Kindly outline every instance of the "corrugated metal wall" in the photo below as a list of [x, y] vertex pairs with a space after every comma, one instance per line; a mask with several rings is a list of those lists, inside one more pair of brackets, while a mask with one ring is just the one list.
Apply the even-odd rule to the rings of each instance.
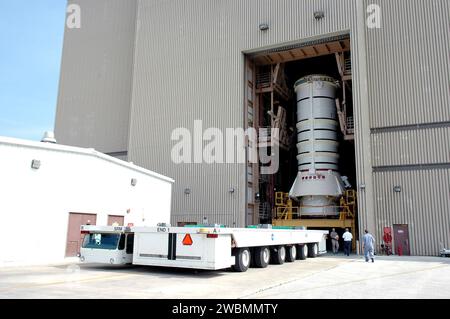
[[[408, 224], [410, 235], [411, 253], [422, 255], [437, 255], [440, 242], [446, 247], [450, 246], [449, 230], [450, 200], [449, 184], [450, 152], [450, 48], [448, 44], [450, 39], [450, 2], [445, 0], [404, 0], [396, 1], [380, 0], [364, 2], [380, 4], [382, 11], [382, 29], [367, 30], [367, 54], [369, 85], [370, 126], [372, 130], [372, 159], [374, 168], [375, 210], [378, 238], [382, 237], [383, 227], [395, 224]], [[401, 186], [401, 192], [394, 192], [394, 186]]]
[[[178, 127], [185, 127], [192, 131], [194, 119], [203, 119], [203, 128], [244, 127], [244, 51], [254, 51], [272, 46], [314, 37], [349, 32], [356, 23], [355, 4], [354, 0], [288, 1], [256, 1], [185, 0], [161, 1], [139, 0], [138, 26], [135, 61], [132, 116], [130, 134], [129, 157], [135, 163], [173, 177], [176, 181], [174, 189], [173, 204], [174, 221], [198, 221], [207, 216], [209, 222], [220, 222], [238, 226], [245, 226], [245, 164], [213, 164], [175, 165], [170, 158], [171, 149], [175, 143], [170, 140], [172, 130]], [[325, 20], [318, 22], [312, 17], [315, 10], [325, 10]], [[270, 30], [261, 33], [258, 26], [264, 22], [270, 24]], [[236, 187], [234, 195], [227, 192], [230, 187]], [[183, 192], [187, 188], [192, 190], [188, 195]], [[356, 44], [353, 53], [357, 53]]]
[[376, 167], [393, 166], [405, 166], [423, 164], [435, 164], [450, 163], [450, 122], [449, 126], [443, 127], [406, 129], [400, 130], [376, 133], [372, 133], [373, 165]]
[[68, 2], [80, 5], [81, 11], [81, 29], [65, 29], [64, 43], [55, 131], [58, 143], [86, 147], [91, 147], [103, 152], [126, 152], [128, 144], [129, 118], [130, 111], [136, 12], [136, 0], [77, 0]]
[[400, 0], [394, 1], [386, 0], [378, 1], [366, 0], [366, 3], [378, 3], [382, 10], [382, 27], [378, 29], [367, 29], [367, 60], [370, 79], [369, 84], [371, 127], [382, 127], [435, 122], [450, 121], [450, 97], [449, 93], [450, 81], [450, 46], [445, 44], [450, 43], [450, 17], [448, 13], [450, 9], [450, 2], [446, 0]]
[[[438, 254], [441, 242], [445, 247], [449, 247], [450, 237], [450, 168], [445, 169], [428, 169], [378, 172], [374, 174], [377, 220], [377, 237], [382, 238], [383, 227], [395, 224], [408, 224], [410, 239], [411, 255], [434, 255]], [[397, 193], [393, 190], [394, 186], [401, 186], [401, 192]]]

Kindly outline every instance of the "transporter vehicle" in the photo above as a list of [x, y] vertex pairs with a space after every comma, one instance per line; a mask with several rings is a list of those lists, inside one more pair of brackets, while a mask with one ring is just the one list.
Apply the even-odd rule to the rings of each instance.
[[[283, 227], [273, 227], [269, 225], [244, 228], [229, 228], [219, 225], [200, 225], [180, 227], [172, 227], [167, 224], [159, 224], [155, 227], [140, 226], [132, 227], [98, 226], [82, 225], [81, 230], [87, 235], [80, 251], [80, 261], [87, 263], [126, 264], [186, 268], [212, 270], [231, 268], [238, 272], [244, 272], [251, 266], [262, 268], [267, 267], [269, 263], [278, 264], [315, 257], [326, 252], [326, 237], [329, 231], [298, 229]], [[96, 240], [100, 238], [100, 245]]]

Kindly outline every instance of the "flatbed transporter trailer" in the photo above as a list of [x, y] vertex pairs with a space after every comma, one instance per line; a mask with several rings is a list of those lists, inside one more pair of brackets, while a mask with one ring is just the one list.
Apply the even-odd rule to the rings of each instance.
[[[129, 232], [134, 234], [134, 243], [132, 259], [132, 264], [140, 265], [214, 270], [230, 268], [238, 272], [244, 272], [251, 266], [265, 269], [269, 263], [278, 264], [315, 257], [326, 252], [326, 236], [329, 231], [321, 230], [287, 229], [267, 228], [225, 228], [218, 225], [206, 227], [205, 226], [173, 227], [164, 225], [153, 227], [130, 227]], [[103, 263], [109, 263], [108, 257], [112, 254], [105, 254], [104, 250], [89, 248], [81, 247], [80, 259], [85, 262], [99, 262], [102, 258], [100, 254], [106, 256]], [[105, 226], [82, 226], [82, 231], [93, 233], [105, 231]], [[111, 231], [121, 233], [125, 228], [109, 226]]]

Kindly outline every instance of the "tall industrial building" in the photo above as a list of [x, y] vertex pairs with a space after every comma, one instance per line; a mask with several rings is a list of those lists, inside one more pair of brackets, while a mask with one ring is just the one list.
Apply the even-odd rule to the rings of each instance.
[[[240, 226], [264, 222], [274, 217], [296, 219], [291, 215], [277, 215], [278, 192], [288, 193], [300, 170], [296, 144], [302, 131], [298, 131], [295, 84], [300, 78], [311, 75], [322, 75], [336, 80], [336, 117], [339, 154], [337, 175], [346, 176], [356, 194], [356, 206], [352, 212], [356, 225], [352, 231], [359, 234], [366, 228], [375, 234], [378, 246], [392, 233], [394, 251], [400, 254], [437, 255], [441, 246], [450, 247], [450, 84], [450, 2], [445, 0], [154, 0], [70, 0], [68, 4], [78, 4], [81, 9], [81, 28], [66, 29], [65, 34], [55, 133], [59, 143], [93, 148], [175, 179], [172, 207], [172, 224], [181, 224], [205, 221]], [[177, 142], [171, 139], [174, 128], [185, 128], [194, 133], [194, 120], [202, 120], [202, 128], [262, 128], [267, 134], [260, 134], [259, 143], [265, 139], [269, 150], [275, 144], [269, 128], [279, 127], [280, 168], [277, 174], [262, 174], [260, 163], [209, 163], [175, 164], [170, 153]], [[313, 172], [311, 178], [326, 178]]]

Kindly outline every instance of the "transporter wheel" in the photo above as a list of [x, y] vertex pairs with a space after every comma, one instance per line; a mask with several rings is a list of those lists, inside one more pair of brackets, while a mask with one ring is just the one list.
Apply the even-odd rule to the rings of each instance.
[[297, 259], [300, 260], [305, 260], [307, 258], [309, 249], [308, 250], [308, 245], [304, 244], [299, 244], [301, 245], [297, 245]]
[[296, 245], [294, 245], [286, 247], [286, 262], [294, 262], [296, 260], [297, 256], [297, 249]]
[[286, 258], [286, 250], [284, 246], [279, 246], [271, 249], [271, 262], [274, 264], [280, 264], [280, 265], [284, 263]]
[[270, 259], [271, 254], [270, 253], [270, 249], [267, 247], [256, 247], [254, 250], [254, 255], [253, 262], [255, 267], [260, 268], [264, 268], [268, 266]]
[[312, 244], [308, 244], [308, 257], [313, 258], [315, 258], [318, 254], [318, 244], [316, 243], [310, 243]]
[[247, 248], [239, 248], [235, 250], [234, 254], [235, 258], [235, 263], [233, 267], [232, 265], [232, 269], [237, 272], [243, 272], [247, 271], [250, 265], [251, 257], [250, 250]]

